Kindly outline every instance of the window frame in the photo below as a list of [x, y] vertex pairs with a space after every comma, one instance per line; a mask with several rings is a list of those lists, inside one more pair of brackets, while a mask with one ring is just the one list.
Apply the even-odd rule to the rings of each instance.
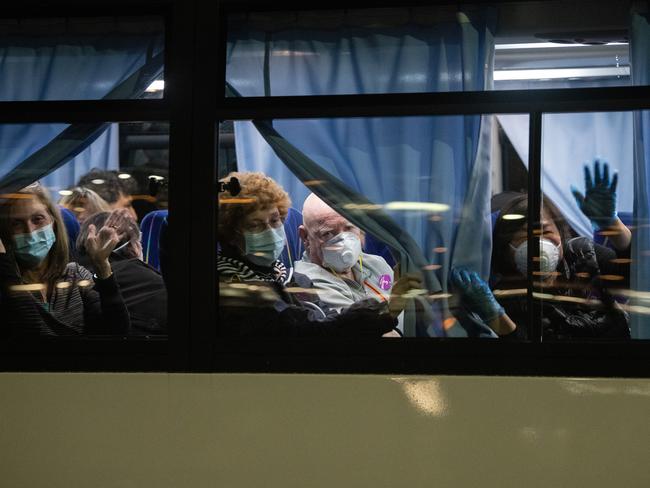
[[[0, 102], [0, 123], [165, 120], [170, 121], [170, 220], [175, 231], [169, 234], [174, 255], [170, 264], [169, 339], [97, 338], [41, 340], [25, 344], [10, 340], [0, 344], [0, 371], [126, 371], [306, 373], [532, 375], [555, 376], [650, 377], [650, 339], [625, 342], [582, 341], [550, 342], [510, 342], [481, 339], [321, 340], [297, 340], [228, 339], [217, 336], [218, 287], [215, 267], [204, 264], [216, 262], [216, 255], [218, 122], [225, 120], [247, 120], [253, 118], [358, 117], [373, 116], [529, 113], [530, 121], [529, 219], [541, 204], [541, 118], [543, 113], [650, 109], [650, 87], [631, 87], [444, 93], [315, 96], [229, 99], [225, 94], [226, 14], [236, 9], [258, 10], [268, 6], [263, 3], [222, 0], [221, 4], [196, 0], [119, 0], [101, 1], [92, 4], [70, 1], [47, 7], [32, 1], [3, 11], [0, 17], [27, 16], [162, 15], [165, 20], [165, 97], [160, 100]], [[394, 1], [355, 0], [352, 4], [315, 2], [310, 8], [368, 8], [394, 5]], [[272, 10], [305, 9], [299, 3], [287, 0], [274, 3]], [[451, 3], [412, 1], [414, 5]], [[534, 333], [541, 337], [541, 327]]]

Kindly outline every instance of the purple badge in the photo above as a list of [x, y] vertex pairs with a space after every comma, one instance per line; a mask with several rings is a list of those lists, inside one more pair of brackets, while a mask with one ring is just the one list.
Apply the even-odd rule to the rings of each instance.
[[390, 290], [392, 286], [392, 280], [389, 274], [384, 274], [379, 277], [379, 285], [381, 289], [386, 290]]

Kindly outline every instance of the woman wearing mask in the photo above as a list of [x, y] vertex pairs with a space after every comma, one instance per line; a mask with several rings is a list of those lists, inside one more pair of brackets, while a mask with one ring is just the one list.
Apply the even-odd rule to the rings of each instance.
[[108, 258], [120, 237], [114, 228], [107, 226], [97, 231], [96, 227], [91, 227], [86, 243], [86, 248], [96, 270], [95, 276], [77, 263], [69, 262], [67, 237], [60, 213], [44, 189], [37, 183], [0, 202], [0, 283], [2, 296], [0, 300], [3, 334], [20, 336], [98, 334], [123, 334], [129, 329], [129, 316], [114, 278]]
[[[573, 189], [578, 204], [596, 227], [608, 231], [614, 250], [597, 244], [589, 238], [575, 236], [554, 204], [545, 197], [541, 218], [539, 271], [535, 271], [536, 285], [546, 298], [534, 300], [534, 315], [541, 320], [544, 339], [609, 338], [630, 338], [628, 316], [615, 301], [608, 289], [610, 284], [621, 288], [629, 278], [629, 248], [632, 234], [616, 215], [616, 176], [610, 181], [606, 162], [601, 175], [598, 161], [594, 168], [595, 177], [593, 182], [589, 169], [585, 167], [586, 192], [584, 196]], [[493, 245], [491, 279], [492, 288], [506, 291], [496, 298], [487, 284], [473, 271], [457, 269], [452, 272], [452, 283], [459, 292], [465, 305], [477, 314], [501, 336], [527, 338], [529, 317], [526, 295], [527, 284], [527, 194], [507, 191], [492, 198], [492, 211], [499, 213], [493, 229]]]
[[395, 335], [396, 318], [405, 305], [401, 294], [420, 284], [417, 280], [410, 278], [395, 286], [397, 292], [389, 303], [379, 303], [371, 299], [358, 303], [339, 314], [323, 305], [311, 286], [310, 280], [303, 275], [290, 272], [278, 259], [285, 245], [284, 223], [291, 202], [286, 192], [272, 179], [260, 173], [231, 173], [224, 181], [236, 176], [242, 189], [235, 197], [227, 192], [220, 197], [218, 231], [220, 246], [217, 265], [220, 281], [220, 322], [225, 335], [284, 336], [368, 336]]

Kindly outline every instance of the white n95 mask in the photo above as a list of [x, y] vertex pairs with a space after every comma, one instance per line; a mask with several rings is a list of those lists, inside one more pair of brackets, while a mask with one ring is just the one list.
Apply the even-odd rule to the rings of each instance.
[[[540, 250], [539, 254], [540, 260], [540, 272], [549, 274], [542, 275], [542, 278], [550, 278], [552, 272], [556, 270], [560, 257], [560, 245], [556, 245], [548, 239], [543, 238], [539, 240], [540, 246]], [[527, 250], [528, 242], [525, 241], [515, 248], [511, 243], [510, 246], [514, 251], [514, 260], [517, 268], [525, 277], [527, 274]]]
[[361, 253], [361, 244], [359, 239], [354, 233], [348, 232], [343, 232], [328, 241], [322, 246], [323, 262], [324, 265], [333, 269], [338, 272], [342, 272], [354, 266], [358, 260]]

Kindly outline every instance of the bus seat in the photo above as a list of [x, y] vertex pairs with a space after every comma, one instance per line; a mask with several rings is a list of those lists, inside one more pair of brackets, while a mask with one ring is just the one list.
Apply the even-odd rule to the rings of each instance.
[[279, 259], [289, 268], [294, 267], [294, 262], [301, 259], [304, 249], [304, 247], [299, 235], [298, 228], [303, 222], [302, 213], [294, 208], [289, 208], [287, 216], [284, 223], [284, 227], [287, 241], [284, 249]]
[[395, 266], [396, 262], [388, 246], [377, 238], [370, 234], [366, 234], [365, 239], [364, 252], [367, 254], [378, 255], [384, 258], [390, 267], [392, 268]]
[[80, 229], [80, 225], [74, 213], [70, 210], [64, 207], [58, 206], [65, 226], [69, 241], [69, 249], [71, 257], [76, 258], [76, 240]]
[[157, 210], [147, 214], [142, 220], [141, 225], [142, 238], [141, 239], [143, 251], [143, 261], [160, 271], [159, 241], [160, 237], [161, 229], [168, 216], [168, 210]]

